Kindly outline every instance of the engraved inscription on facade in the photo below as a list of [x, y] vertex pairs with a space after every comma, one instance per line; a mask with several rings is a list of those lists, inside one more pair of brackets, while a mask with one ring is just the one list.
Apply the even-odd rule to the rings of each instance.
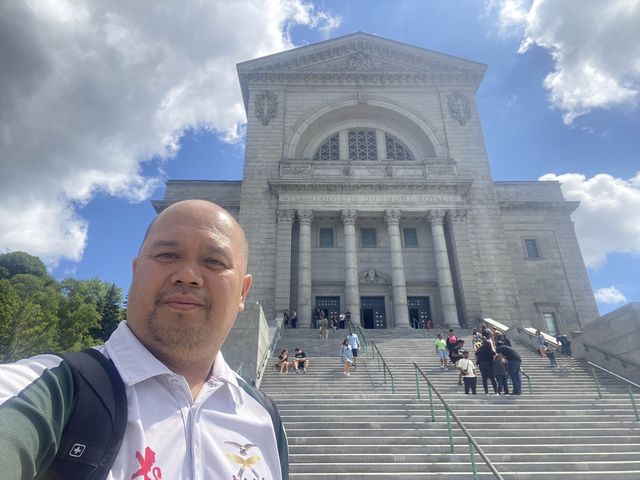
[[281, 193], [279, 198], [281, 203], [301, 205], [343, 205], [347, 204], [370, 205], [378, 205], [383, 206], [396, 205], [403, 206], [415, 204], [422, 206], [425, 204], [454, 204], [460, 202], [461, 198], [457, 195], [439, 194], [359, 194], [355, 193], [347, 194], [313, 194]]

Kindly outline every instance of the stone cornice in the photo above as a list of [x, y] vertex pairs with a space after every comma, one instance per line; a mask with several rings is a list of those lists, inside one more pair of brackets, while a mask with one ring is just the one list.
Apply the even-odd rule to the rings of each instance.
[[268, 181], [271, 192], [277, 194], [288, 192], [305, 193], [322, 193], [333, 192], [356, 193], [417, 193], [450, 193], [465, 196], [473, 181], [468, 179], [459, 179], [453, 182], [423, 181], [394, 181], [381, 184], [379, 180], [364, 180], [360, 179], [355, 183], [350, 179], [333, 180], [329, 182], [320, 180], [309, 183], [308, 179], [277, 179]]

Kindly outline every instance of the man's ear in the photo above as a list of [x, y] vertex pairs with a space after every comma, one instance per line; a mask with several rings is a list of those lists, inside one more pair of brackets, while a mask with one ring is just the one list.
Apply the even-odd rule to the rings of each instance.
[[137, 265], [137, 262], [138, 260], [136, 256], [132, 261], [132, 273], [135, 273]]
[[238, 310], [240, 312], [244, 310], [245, 306], [245, 302], [250, 288], [252, 283], [252, 275], [248, 274], [244, 277], [243, 281], [243, 285], [241, 295], [241, 301], [239, 305]]

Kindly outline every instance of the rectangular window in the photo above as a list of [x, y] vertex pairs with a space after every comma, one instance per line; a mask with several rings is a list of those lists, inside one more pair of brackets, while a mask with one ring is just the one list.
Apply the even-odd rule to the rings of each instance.
[[557, 326], [555, 313], [551, 312], [543, 312], [543, 318], [546, 329], [546, 333], [552, 336], [556, 336], [558, 334], [558, 330]]
[[373, 248], [377, 246], [376, 237], [376, 233], [375, 229], [371, 228], [360, 228], [361, 240], [361, 247], [366, 248]]
[[525, 239], [524, 241], [525, 245], [526, 257], [530, 259], [538, 259], [540, 258], [539, 251], [537, 245], [536, 239]]
[[333, 228], [325, 228], [319, 228], [320, 236], [320, 240], [319, 244], [321, 248], [330, 248], [334, 247], [334, 241]]
[[416, 228], [403, 228], [404, 244], [404, 248], [413, 248], [418, 247], [417, 232]]

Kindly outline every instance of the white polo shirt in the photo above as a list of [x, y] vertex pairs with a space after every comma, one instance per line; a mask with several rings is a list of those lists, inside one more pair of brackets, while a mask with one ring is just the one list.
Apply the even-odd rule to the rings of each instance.
[[215, 361], [211, 377], [192, 402], [190, 388], [184, 377], [174, 373], [152, 355], [136, 338], [125, 322], [121, 323], [101, 350], [112, 359], [125, 384], [128, 401], [128, 422], [120, 451], [109, 475], [108, 480], [184, 479], [203, 480], [250, 478], [281, 480], [281, 472], [274, 429], [268, 412], [238, 385], [235, 375], [219, 353]]

